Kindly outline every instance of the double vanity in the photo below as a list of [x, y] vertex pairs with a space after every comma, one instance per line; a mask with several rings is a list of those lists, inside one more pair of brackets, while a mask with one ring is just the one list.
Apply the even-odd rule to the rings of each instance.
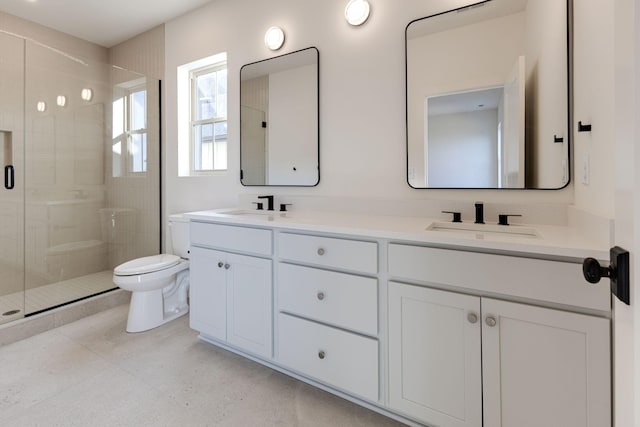
[[188, 213], [191, 223], [191, 327], [200, 332], [201, 339], [237, 353], [357, 403], [407, 423], [434, 426], [611, 426], [610, 324], [611, 304], [608, 280], [593, 285], [584, 280], [580, 263], [585, 256], [606, 260], [609, 254], [565, 227], [456, 223], [420, 218], [343, 214], [324, 212], [283, 212], [230, 209]]

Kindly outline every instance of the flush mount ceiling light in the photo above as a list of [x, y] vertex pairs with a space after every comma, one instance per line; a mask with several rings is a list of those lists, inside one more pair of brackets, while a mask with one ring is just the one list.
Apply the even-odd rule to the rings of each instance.
[[57, 105], [61, 107], [65, 107], [67, 103], [67, 99], [66, 96], [62, 95], [58, 95], [56, 101]]
[[370, 6], [368, 0], [350, 0], [347, 5], [345, 9], [345, 17], [349, 24], [353, 26], [357, 26], [361, 25], [368, 19], [370, 12]]
[[38, 112], [45, 112], [46, 110], [46, 103], [43, 101], [38, 101], [36, 107]]
[[93, 93], [92, 89], [88, 88], [83, 88], [81, 92], [81, 98], [85, 101], [91, 101], [93, 97]]
[[271, 27], [266, 31], [264, 41], [266, 46], [271, 50], [277, 50], [281, 48], [284, 42], [285, 36], [283, 30], [280, 28], [275, 26]]

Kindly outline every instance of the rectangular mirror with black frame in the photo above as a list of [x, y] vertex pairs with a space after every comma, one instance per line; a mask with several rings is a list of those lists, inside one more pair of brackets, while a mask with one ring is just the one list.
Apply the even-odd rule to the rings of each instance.
[[569, 75], [570, 40], [569, 25], [570, 0], [489, 0], [412, 21], [406, 28], [407, 178], [410, 186], [416, 188], [556, 189], [563, 188], [569, 183], [570, 130]]
[[314, 46], [305, 49], [245, 65], [241, 68], [240, 75], [241, 126], [240, 143], [241, 183], [246, 186], [316, 186], [319, 181], [319, 52]]

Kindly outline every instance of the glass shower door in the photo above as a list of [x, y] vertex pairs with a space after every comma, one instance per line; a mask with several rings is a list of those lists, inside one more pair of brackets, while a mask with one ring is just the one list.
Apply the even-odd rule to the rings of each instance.
[[2, 184], [0, 188], [0, 324], [24, 317], [25, 296], [24, 291], [24, 131], [24, 40], [4, 33], [0, 33], [0, 107], [0, 165], [2, 169]]

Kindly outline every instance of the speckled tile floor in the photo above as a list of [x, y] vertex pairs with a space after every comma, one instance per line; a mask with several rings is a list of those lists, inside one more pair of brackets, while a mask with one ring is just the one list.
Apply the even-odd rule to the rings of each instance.
[[117, 307], [15, 343], [0, 347], [0, 426], [293, 426], [399, 426], [397, 422], [229, 352], [198, 340], [197, 333], [188, 328], [188, 315], [143, 334], [126, 334], [125, 329], [128, 305]]

